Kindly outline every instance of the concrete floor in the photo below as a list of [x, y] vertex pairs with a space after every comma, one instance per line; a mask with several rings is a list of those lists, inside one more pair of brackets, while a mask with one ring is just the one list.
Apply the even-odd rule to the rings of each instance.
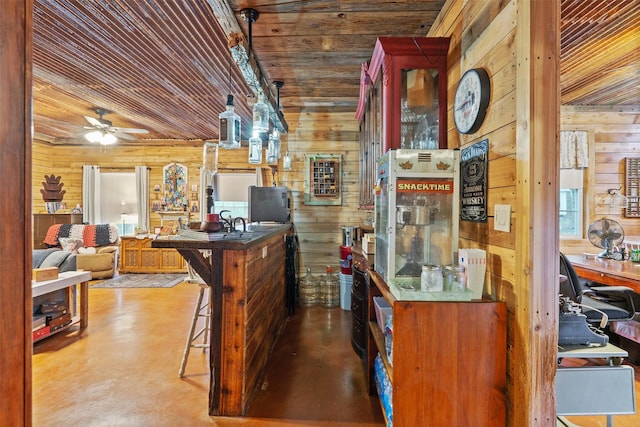
[[367, 395], [364, 382], [364, 367], [350, 345], [350, 313], [339, 309], [314, 308], [299, 310], [289, 320], [270, 360], [263, 385], [254, 398], [246, 418], [210, 417], [207, 412], [209, 385], [208, 352], [192, 348], [184, 379], [178, 377], [179, 365], [198, 289], [197, 285], [182, 283], [170, 289], [89, 289], [89, 327], [78, 335], [77, 326], [35, 344], [33, 360], [33, 423], [34, 427], [53, 426], [195, 426], [204, 425], [229, 426], [339, 426], [376, 427], [384, 425], [378, 400]]
[[[161, 427], [166, 426], [306, 426], [376, 427], [385, 426], [377, 398], [368, 397], [365, 389], [363, 365], [350, 346], [350, 311], [320, 308], [300, 309], [289, 320], [269, 362], [262, 388], [257, 392], [246, 417], [210, 417], [207, 412], [209, 384], [208, 352], [193, 348], [183, 380], [178, 377], [179, 365], [198, 289], [197, 285], [182, 283], [170, 289], [89, 289], [89, 327], [79, 335], [77, 326], [35, 344], [33, 359], [33, 426], [109, 426]], [[605, 416], [584, 417], [566, 417], [581, 427], [603, 427], [607, 425]], [[614, 427], [640, 426], [640, 414], [614, 416]], [[636, 367], [636, 400], [640, 399], [639, 390], [640, 372]]]

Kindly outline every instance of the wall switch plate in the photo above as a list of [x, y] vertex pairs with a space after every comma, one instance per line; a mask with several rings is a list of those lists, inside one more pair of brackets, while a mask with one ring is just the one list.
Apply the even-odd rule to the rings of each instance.
[[262, 250], [262, 258], [266, 258], [268, 254], [268, 250], [267, 248], [269, 247], [265, 246], [264, 246]]
[[494, 229], [498, 231], [510, 232], [510, 226], [511, 206], [507, 204], [496, 204], [494, 208]]

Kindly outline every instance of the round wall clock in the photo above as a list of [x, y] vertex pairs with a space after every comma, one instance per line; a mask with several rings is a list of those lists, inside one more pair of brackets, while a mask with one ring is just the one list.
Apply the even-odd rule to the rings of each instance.
[[453, 115], [456, 128], [461, 134], [469, 134], [477, 131], [484, 119], [489, 102], [490, 96], [490, 81], [487, 73], [484, 69], [479, 68], [466, 71], [460, 80], [455, 94]]

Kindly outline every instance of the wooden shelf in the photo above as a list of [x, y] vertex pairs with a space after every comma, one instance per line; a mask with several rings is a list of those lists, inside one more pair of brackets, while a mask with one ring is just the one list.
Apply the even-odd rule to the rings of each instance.
[[[506, 421], [506, 306], [505, 302], [485, 301], [414, 301], [396, 300], [391, 294], [388, 286], [377, 272], [371, 271], [370, 278], [372, 284], [369, 300], [369, 337], [367, 362], [369, 393], [375, 396], [374, 361], [379, 352], [392, 385], [393, 423], [395, 427], [411, 427], [423, 424], [425, 419], [429, 419], [429, 426], [470, 425], [468, 420], [473, 420], [473, 426], [504, 426]], [[392, 307], [393, 325], [393, 344], [390, 362], [386, 355], [385, 338], [375, 319], [373, 307], [373, 297], [383, 295]]]
[[388, 358], [386, 351], [385, 338], [383, 333], [378, 326], [377, 322], [371, 321], [369, 323], [369, 330], [371, 334], [375, 344], [377, 351], [379, 352], [384, 365], [391, 382], [393, 383], [393, 367]]

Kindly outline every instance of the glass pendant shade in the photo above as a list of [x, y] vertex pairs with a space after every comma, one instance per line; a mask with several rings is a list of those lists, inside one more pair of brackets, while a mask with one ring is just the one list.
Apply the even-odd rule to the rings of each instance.
[[261, 92], [257, 97], [257, 101], [253, 107], [253, 133], [264, 133], [268, 132], [269, 126], [269, 113], [267, 104], [264, 101], [264, 96]]
[[97, 130], [95, 130], [84, 135], [87, 140], [92, 143], [95, 143], [100, 141], [102, 137], [102, 132]]
[[234, 102], [233, 95], [228, 95], [227, 101], [226, 110], [219, 115], [219, 144], [221, 148], [227, 148], [229, 149], [240, 148], [241, 142], [241, 126], [240, 117], [234, 110]]
[[103, 145], [109, 145], [114, 144], [117, 140], [117, 139], [114, 135], [109, 133], [105, 133], [102, 137], [102, 140], [99, 142]]
[[116, 142], [117, 138], [113, 134], [109, 133], [99, 130], [94, 130], [84, 135], [87, 140], [92, 143], [99, 143], [102, 145], [110, 145]]
[[213, 176], [217, 173], [218, 169], [218, 144], [210, 141], [205, 141], [203, 148], [203, 167], [202, 172], [204, 176], [204, 186], [213, 186]]
[[272, 135], [270, 135], [267, 150], [267, 164], [277, 164], [280, 157], [281, 146], [281, 142], [278, 130], [274, 129]]
[[248, 162], [251, 164], [262, 164], [262, 140], [259, 136], [258, 132], [254, 131], [253, 136], [249, 140], [249, 153]]
[[291, 170], [291, 166], [292, 160], [291, 156], [290, 156], [288, 151], [287, 150], [283, 159], [283, 166], [284, 170]]

